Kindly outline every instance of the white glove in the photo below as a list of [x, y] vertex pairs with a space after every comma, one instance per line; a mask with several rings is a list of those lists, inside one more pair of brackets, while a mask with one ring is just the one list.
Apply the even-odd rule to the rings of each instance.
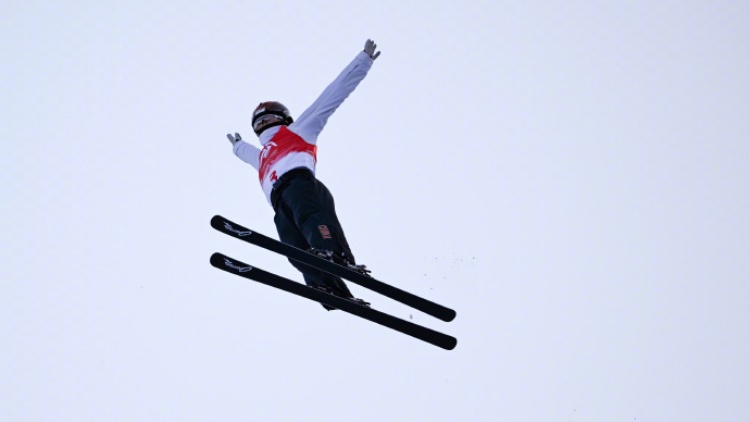
[[366, 53], [374, 60], [380, 55], [380, 51], [376, 51], [377, 46], [373, 40], [368, 39], [365, 44], [364, 51]]
[[233, 146], [236, 142], [241, 141], [242, 141], [242, 139], [239, 133], [235, 133], [235, 135], [227, 134], [227, 137], [232, 144]]

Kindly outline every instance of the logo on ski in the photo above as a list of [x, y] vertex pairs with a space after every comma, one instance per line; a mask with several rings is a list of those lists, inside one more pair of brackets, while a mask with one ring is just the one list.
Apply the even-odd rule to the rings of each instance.
[[227, 230], [231, 232], [235, 233], [240, 236], [247, 236], [252, 235], [253, 232], [249, 230], [245, 231], [240, 230], [236, 229], [228, 223], [223, 224]]
[[240, 273], [252, 271], [250, 270], [254, 269], [250, 266], [241, 267], [236, 265], [229, 260], [225, 258], [224, 260], [225, 264], [226, 267], [234, 269], [240, 272]]

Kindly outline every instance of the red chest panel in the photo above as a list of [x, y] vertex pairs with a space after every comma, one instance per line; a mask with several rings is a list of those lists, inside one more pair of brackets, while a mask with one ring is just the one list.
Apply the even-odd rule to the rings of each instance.
[[[274, 137], [265, 145], [260, 155], [260, 161], [259, 178], [262, 184], [269, 172], [275, 172], [274, 167], [280, 160], [292, 153], [305, 153], [311, 155], [314, 161], [316, 159], [317, 151], [317, 147], [306, 142], [300, 136], [289, 130], [283, 125]], [[276, 180], [279, 175], [271, 173], [272, 183]]]

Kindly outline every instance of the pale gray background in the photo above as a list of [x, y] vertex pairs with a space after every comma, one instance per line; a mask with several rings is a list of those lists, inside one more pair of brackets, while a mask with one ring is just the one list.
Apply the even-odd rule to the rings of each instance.
[[[0, 254], [0, 415], [1, 421], [246, 421], [250, 420], [371, 421], [750, 421], [750, 276], [750, 159], [748, 105], [750, 98], [750, 4], [742, 1], [608, 1], [464, 2], [402, 1], [172, 2], [2, 1], [0, 132], [2, 250]], [[207, 223], [216, 212], [275, 237], [271, 208], [265, 203], [252, 168], [233, 157], [225, 133], [239, 131], [251, 142], [250, 112], [260, 100], [281, 100], [298, 115], [358, 52], [369, 37], [383, 50], [369, 75], [332, 119], [320, 138], [318, 175], [336, 194], [340, 216], [358, 258], [381, 279], [457, 309], [457, 320], [446, 324], [353, 285], [354, 292], [383, 310], [459, 337], [458, 348], [449, 352], [340, 312], [325, 313], [319, 305], [216, 270], [207, 261], [214, 250], [301, 281], [285, 259], [215, 232]]]

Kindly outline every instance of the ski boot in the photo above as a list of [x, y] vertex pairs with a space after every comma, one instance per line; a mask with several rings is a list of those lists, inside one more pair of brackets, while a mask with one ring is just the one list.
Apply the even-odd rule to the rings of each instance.
[[346, 253], [339, 254], [329, 250], [323, 250], [314, 248], [310, 248], [308, 252], [323, 259], [330, 261], [348, 268], [351, 270], [370, 277], [370, 270], [364, 265], [358, 265], [353, 263], [346, 255]]
[[[363, 300], [349, 295], [345, 295], [337, 289], [334, 289], [327, 285], [318, 284], [308, 286], [313, 288], [334, 296], [345, 299], [354, 303], [361, 306], [367, 307], [369, 308], [371, 304]], [[324, 308], [329, 311], [338, 309], [322, 303], [321, 304]]]

